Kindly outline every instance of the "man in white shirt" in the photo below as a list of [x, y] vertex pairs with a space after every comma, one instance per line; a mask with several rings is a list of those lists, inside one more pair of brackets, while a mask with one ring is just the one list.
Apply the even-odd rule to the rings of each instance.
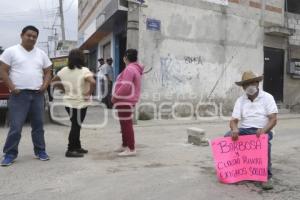
[[[262, 134], [268, 134], [269, 139], [268, 160], [268, 182], [262, 183], [262, 188], [266, 190], [273, 189], [272, 179], [271, 164], [271, 145], [270, 141], [273, 137], [272, 128], [276, 125], [277, 121], [277, 116], [278, 110], [274, 99], [272, 95], [259, 89], [259, 82], [263, 80], [263, 76], [259, 76], [255, 75], [252, 71], [243, 72], [242, 81], [235, 83], [239, 86], [243, 87], [245, 94], [237, 99], [233, 110], [232, 117], [230, 124], [231, 131], [224, 136], [231, 136], [234, 141], [238, 140], [238, 135], [249, 135], [256, 134], [258, 138]], [[240, 123], [239, 129], [238, 127], [239, 121]]]
[[22, 43], [6, 49], [0, 57], [0, 72], [5, 83], [9, 88], [11, 92], [9, 100], [9, 115], [10, 127], [3, 151], [4, 153], [4, 158], [1, 163], [2, 166], [10, 166], [18, 156], [18, 145], [20, 141], [22, 128], [28, 114], [30, 118], [32, 130], [32, 139], [34, 147], [34, 153], [37, 158], [44, 161], [49, 159], [45, 149], [44, 131], [43, 126], [44, 104], [44, 94], [51, 80], [51, 68], [52, 64], [47, 55], [43, 51], [36, 47], [34, 47], [38, 38], [39, 30], [33, 26], [27, 26], [23, 28], [21, 35]]
[[96, 96], [99, 101], [102, 101], [103, 95], [105, 91], [104, 85], [104, 81], [105, 77], [103, 71], [104, 68], [103, 67], [105, 63], [103, 58], [99, 58], [98, 61], [99, 62], [99, 66], [97, 67], [96, 74], [96, 78], [95, 76], [96, 82]]
[[105, 77], [105, 93], [102, 101], [107, 107], [107, 108], [111, 109], [112, 108], [112, 104], [111, 100], [112, 94], [113, 78], [114, 74], [112, 65], [113, 61], [113, 59], [112, 58], [108, 58], [107, 60], [106, 58], [106, 64], [105, 64], [101, 67], [103, 68], [102, 72]]
[[105, 63], [103, 58], [100, 58], [98, 59], [99, 65], [96, 70], [96, 73], [100, 71], [102, 67]]

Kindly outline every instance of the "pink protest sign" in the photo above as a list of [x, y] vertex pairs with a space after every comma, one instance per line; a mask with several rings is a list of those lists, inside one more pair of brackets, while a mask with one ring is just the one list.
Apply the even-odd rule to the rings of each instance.
[[239, 138], [237, 141], [233, 141], [230, 137], [224, 137], [215, 139], [211, 141], [211, 145], [213, 153], [215, 166], [218, 179], [224, 183], [233, 183], [245, 180], [261, 181], [263, 182], [267, 181], [267, 177], [268, 173], [267, 169], [268, 159], [268, 135], [264, 134], [258, 138], [254, 135], [239, 136]]

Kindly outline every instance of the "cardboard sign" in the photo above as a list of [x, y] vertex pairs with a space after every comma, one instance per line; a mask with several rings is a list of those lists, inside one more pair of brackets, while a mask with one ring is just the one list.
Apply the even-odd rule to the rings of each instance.
[[267, 181], [268, 172], [267, 168], [268, 164], [268, 135], [264, 134], [258, 138], [254, 135], [239, 136], [239, 138], [237, 141], [233, 141], [231, 137], [224, 137], [215, 139], [211, 141], [211, 144], [217, 176], [220, 182], [227, 183], [233, 183], [245, 180], [261, 181], [263, 182]]

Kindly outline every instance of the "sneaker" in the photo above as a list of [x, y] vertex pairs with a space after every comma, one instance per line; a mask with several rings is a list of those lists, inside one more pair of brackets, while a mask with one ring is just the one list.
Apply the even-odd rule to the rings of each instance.
[[1, 166], [9, 166], [13, 163], [16, 158], [17, 157], [15, 157], [11, 155], [5, 155], [1, 163]]
[[120, 147], [113, 151], [116, 152], [120, 152], [118, 153], [125, 151], [126, 149], [127, 148], [121, 145]]
[[79, 158], [77, 157], [82, 157], [85, 155], [82, 153], [77, 152], [79, 151], [72, 151], [68, 150], [67, 152], [66, 150], [65, 156], [68, 157], [72, 157], [77, 158], [75, 157]]
[[136, 150], [131, 150], [128, 148], [126, 148], [123, 152], [119, 153], [118, 156], [123, 157], [127, 157], [136, 156], [137, 152], [136, 154]]
[[267, 180], [269, 181], [261, 183], [261, 186], [263, 190], [269, 190], [273, 189], [273, 179], [271, 178], [269, 179]]
[[81, 148], [80, 149], [76, 149], [75, 151], [82, 154], [87, 154], [88, 152], [88, 150]]
[[46, 161], [51, 159], [49, 157], [46, 152], [47, 151], [40, 151], [36, 153], [35, 156], [36, 158], [42, 161]]

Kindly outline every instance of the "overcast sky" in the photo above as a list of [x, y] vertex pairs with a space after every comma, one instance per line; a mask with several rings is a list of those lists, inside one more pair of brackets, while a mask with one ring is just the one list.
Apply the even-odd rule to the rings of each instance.
[[[6, 48], [13, 45], [20, 43], [20, 34], [23, 27], [27, 25], [33, 25], [37, 27], [40, 31], [37, 45], [43, 49], [43, 50], [47, 51], [46, 44], [42, 42], [45, 42], [48, 40], [48, 36], [54, 33], [50, 30], [43, 29], [46, 27], [52, 27], [55, 22], [56, 25], [60, 25], [60, 19], [57, 14], [59, 2], [59, 0], [0, 0], [0, 46]], [[66, 40], [77, 40], [77, 26], [78, 22], [77, 18], [77, 0], [63, 0], [64, 4], [64, 14], [66, 31]], [[60, 26], [55, 26], [58, 31], [60, 33]]]

